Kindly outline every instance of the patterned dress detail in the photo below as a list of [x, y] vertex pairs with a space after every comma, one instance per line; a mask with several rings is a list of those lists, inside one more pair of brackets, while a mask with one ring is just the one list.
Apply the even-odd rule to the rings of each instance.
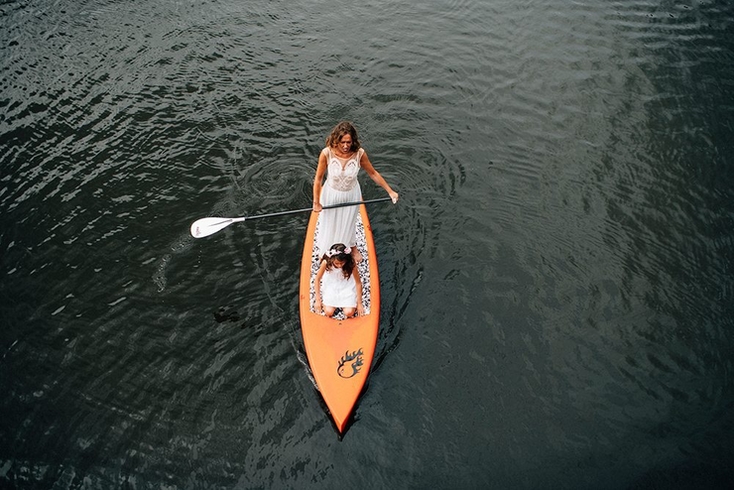
[[[355, 154], [346, 159], [338, 158], [328, 147], [321, 150], [326, 153], [327, 163], [327, 178], [321, 192], [320, 201], [323, 207], [331, 205], [361, 200], [361, 189], [357, 178], [360, 167], [360, 160], [364, 150], [359, 149]], [[359, 212], [359, 206], [348, 206], [339, 208], [322, 210], [319, 217], [319, 234], [317, 238], [317, 247], [321, 254], [326, 253], [333, 244], [342, 243], [351, 247], [356, 245], [356, 219]]]

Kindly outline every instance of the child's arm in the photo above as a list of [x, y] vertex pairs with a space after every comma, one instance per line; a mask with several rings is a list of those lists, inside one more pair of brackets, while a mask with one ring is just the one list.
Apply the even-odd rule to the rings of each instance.
[[355, 264], [353, 271], [353, 273], [356, 285], [356, 294], [357, 312], [359, 316], [363, 316], [364, 312], [362, 297], [362, 284], [361, 279], [358, 268]]
[[322, 303], [320, 287], [321, 283], [321, 279], [324, 273], [326, 266], [326, 262], [322, 261], [320, 265], [319, 269], [316, 275], [314, 284], [315, 298], [314, 310], [319, 314], [322, 312]]

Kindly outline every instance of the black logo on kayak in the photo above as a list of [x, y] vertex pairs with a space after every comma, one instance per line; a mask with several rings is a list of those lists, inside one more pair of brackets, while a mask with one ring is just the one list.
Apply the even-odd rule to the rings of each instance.
[[350, 354], [348, 350], [338, 363], [337, 372], [340, 377], [347, 379], [352, 377], [359, 373], [363, 365], [363, 357], [362, 359], [363, 351], [361, 347], [358, 351], [355, 351]]

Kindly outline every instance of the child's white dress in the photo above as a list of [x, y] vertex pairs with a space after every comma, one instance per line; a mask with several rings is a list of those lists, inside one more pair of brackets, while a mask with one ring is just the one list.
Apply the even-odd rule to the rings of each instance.
[[[360, 160], [364, 150], [360, 149], [348, 159], [339, 159], [328, 147], [321, 150], [326, 154], [327, 162], [327, 178], [321, 192], [320, 203], [325, 207], [331, 205], [349, 202], [356, 202], [361, 200], [361, 189], [357, 178], [360, 167]], [[317, 238], [317, 246], [320, 254], [326, 253], [333, 244], [340, 243], [350, 247], [356, 245], [356, 218], [359, 212], [359, 205], [322, 210], [319, 217], [319, 230]]]
[[330, 270], [326, 270], [322, 276], [321, 283], [321, 290], [322, 304], [328, 306], [346, 308], [352, 308], [356, 307], [356, 284], [354, 274], [351, 274], [349, 278], [344, 278], [342, 269], [334, 268]]

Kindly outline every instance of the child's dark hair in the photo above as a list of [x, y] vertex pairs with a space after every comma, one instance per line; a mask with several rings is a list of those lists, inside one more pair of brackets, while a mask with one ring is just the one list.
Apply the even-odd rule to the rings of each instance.
[[339, 260], [344, 262], [342, 269], [345, 278], [349, 278], [351, 275], [355, 266], [355, 262], [351, 254], [351, 249], [340, 242], [331, 246], [328, 252], [323, 255], [322, 260], [326, 262], [326, 270], [329, 271], [333, 269], [333, 260]]

